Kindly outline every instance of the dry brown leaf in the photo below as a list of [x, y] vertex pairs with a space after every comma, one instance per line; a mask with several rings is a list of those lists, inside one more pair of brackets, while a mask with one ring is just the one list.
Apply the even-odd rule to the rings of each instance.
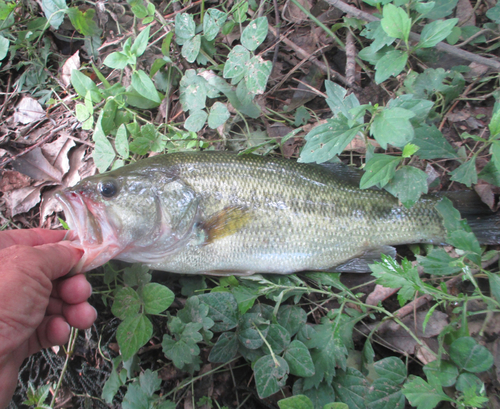
[[459, 0], [457, 4], [455, 17], [459, 19], [458, 26], [462, 27], [463, 26], [476, 26], [476, 20], [474, 10], [469, 0]]
[[34, 206], [39, 203], [40, 199], [41, 186], [35, 187], [31, 186], [19, 189], [13, 190], [5, 193], [3, 197], [5, 201], [7, 208], [8, 217], [12, 217], [18, 214], [25, 213], [29, 211]]
[[71, 74], [73, 70], [79, 70], [81, 64], [80, 62], [79, 51], [78, 51], [70, 57], [66, 61], [62, 67], [61, 72], [61, 80], [63, 84], [67, 87], [71, 84]]
[[12, 167], [16, 170], [36, 180], [61, 183], [62, 179], [62, 172], [59, 170], [53, 167], [43, 154], [41, 148], [36, 148], [31, 151], [23, 155], [19, 156], [16, 160], [12, 162]]
[[16, 171], [5, 170], [0, 172], [0, 192], [4, 193], [10, 191], [17, 189], [24, 188], [31, 184], [31, 179], [27, 176], [21, 173]]
[[[300, 23], [304, 21], [308, 18], [291, 0], [287, 0], [284, 6], [282, 14], [284, 20], [295, 23]], [[307, 11], [311, 10], [312, 6], [311, 2], [307, 0], [297, 0]]]
[[[366, 148], [365, 139], [363, 135], [359, 134], [357, 134], [353, 139], [346, 147], [344, 150], [349, 151], [354, 151], [360, 153], [364, 153], [366, 152]], [[368, 139], [368, 141], [372, 146], [376, 148], [380, 147], [380, 146], [376, 141], [372, 139]]]
[[37, 101], [31, 97], [25, 96], [21, 100], [17, 106], [16, 111], [13, 115], [14, 122], [25, 124], [28, 124], [39, 120], [46, 117], [46, 113], [38, 101]]
[[388, 288], [381, 285], [377, 284], [374, 289], [368, 296], [366, 300], [366, 304], [371, 305], [378, 305], [379, 302], [383, 301], [398, 291], [400, 289]]
[[494, 211], [498, 210], [498, 204], [495, 203], [495, 190], [498, 194], [498, 188], [484, 181], [480, 180], [474, 187], [474, 189], [483, 202], [488, 205], [488, 207]]
[[51, 143], [45, 144], [42, 147], [42, 151], [44, 155], [51, 164], [63, 174], [67, 173], [70, 167], [69, 162], [68, 153], [71, 148], [75, 146], [75, 142], [69, 138], [67, 132], [62, 132], [60, 137]]
[[430, 186], [435, 180], [439, 178], [439, 173], [435, 170], [433, 166], [428, 163], [427, 164], [425, 170], [426, 175], [427, 173], [427, 185]]

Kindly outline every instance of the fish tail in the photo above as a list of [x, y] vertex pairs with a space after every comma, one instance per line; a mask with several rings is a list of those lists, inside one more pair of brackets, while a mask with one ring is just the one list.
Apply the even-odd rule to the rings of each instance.
[[495, 213], [484, 203], [474, 191], [459, 191], [455, 192], [448, 192], [443, 195], [447, 197], [451, 200], [454, 206], [460, 213], [462, 217], [466, 219], [472, 231], [476, 236], [478, 240], [481, 244], [500, 244], [500, 211]]

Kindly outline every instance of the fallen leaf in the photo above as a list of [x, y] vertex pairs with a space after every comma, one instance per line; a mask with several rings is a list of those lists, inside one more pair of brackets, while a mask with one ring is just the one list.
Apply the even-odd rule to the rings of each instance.
[[73, 70], [79, 70], [81, 64], [80, 62], [79, 51], [78, 51], [70, 57], [66, 61], [62, 67], [61, 72], [61, 80], [63, 84], [67, 87], [71, 84], [71, 74]]
[[21, 173], [16, 171], [5, 170], [0, 172], [0, 192], [4, 193], [10, 191], [17, 189], [24, 188], [30, 185], [31, 181], [29, 177]]
[[366, 300], [366, 304], [371, 305], [378, 305], [379, 302], [383, 301], [398, 291], [400, 289], [388, 288], [381, 285], [377, 284], [374, 289], [368, 296]]
[[39, 102], [31, 97], [25, 96], [21, 100], [17, 106], [16, 111], [13, 116], [15, 122], [19, 122], [23, 124], [31, 123], [39, 120], [46, 116], [46, 113], [43, 109]]
[[[304, 12], [299, 9], [299, 7], [294, 4], [291, 0], [287, 0], [284, 6], [282, 14], [284, 20], [295, 23], [300, 23], [304, 21], [308, 18]], [[312, 6], [311, 2], [307, 0], [297, 0], [307, 11], [311, 10]]]
[[494, 211], [498, 210], [498, 204], [495, 203], [495, 193], [498, 193], [498, 188], [486, 182], [479, 180], [477, 184], [474, 187], [474, 189], [483, 202], [488, 205], [488, 207]]
[[39, 203], [40, 199], [41, 186], [34, 187], [30, 186], [14, 190], [7, 192], [3, 195], [7, 208], [7, 212], [10, 218], [18, 214], [25, 213]]
[[68, 171], [70, 166], [69, 163], [68, 153], [71, 148], [75, 146], [75, 142], [69, 138], [67, 133], [62, 132], [59, 138], [54, 141], [54, 142], [46, 144], [42, 147], [42, 151], [44, 155], [51, 164], [63, 174], [64, 174]]
[[458, 25], [459, 27], [466, 26], [475, 26], [476, 22], [474, 9], [471, 4], [469, 0], [459, 0], [457, 4], [455, 17], [459, 19]]
[[19, 156], [16, 160], [12, 162], [12, 167], [16, 170], [36, 180], [57, 182], [55, 183], [61, 183], [62, 179], [62, 172], [59, 170], [53, 167], [43, 154], [41, 149], [37, 147], [31, 151], [23, 155]]
[[426, 166], [425, 171], [425, 172], [427, 175], [427, 185], [430, 186], [435, 180], [439, 178], [439, 173], [435, 170], [433, 166], [428, 163]]

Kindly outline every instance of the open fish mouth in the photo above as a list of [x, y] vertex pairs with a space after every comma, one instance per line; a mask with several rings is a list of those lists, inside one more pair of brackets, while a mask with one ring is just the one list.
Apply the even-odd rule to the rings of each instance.
[[66, 221], [70, 229], [66, 237], [76, 247], [83, 250], [84, 254], [78, 264], [72, 269], [71, 274], [89, 271], [102, 265], [120, 253], [122, 248], [112, 226], [108, 223], [103, 211], [87, 202], [83, 196], [73, 191], [66, 191], [56, 193], [56, 198], [61, 204], [66, 217]]

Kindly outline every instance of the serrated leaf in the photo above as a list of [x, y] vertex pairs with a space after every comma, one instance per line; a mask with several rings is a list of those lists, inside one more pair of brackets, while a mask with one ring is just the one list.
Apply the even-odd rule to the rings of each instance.
[[384, 47], [390, 45], [395, 41], [394, 37], [388, 35], [383, 28], [380, 21], [373, 21], [366, 24], [364, 29], [360, 34], [367, 38], [374, 40], [370, 45], [371, 52], [375, 53]]
[[279, 391], [285, 384], [288, 376], [289, 370], [287, 362], [282, 358], [278, 356], [275, 357], [276, 362], [271, 355], [265, 355], [255, 362], [254, 368], [255, 380], [258, 394], [261, 399], [263, 399]]
[[409, 208], [415, 204], [419, 199], [421, 195], [427, 193], [428, 189], [427, 180], [427, 174], [419, 169], [412, 166], [404, 166], [397, 170], [394, 176], [385, 187], [385, 189], [398, 198], [405, 207]]
[[402, 72], [405, 67], [406, 63], [408, 59], [408, 54], [402, 51], [398, 50], [393, 50], [385, 53], [385, 55], [380, 58], [375, 65], [375, 81], [378, 85], [383, 82], [392, 76], [396, 76]]
[[133, 317], [125, 319], [118, 327], [116, 336], [124, 362], [125, 361], [131, 358], [134, 354], [138, 352], [139, 348], [146, 344], [150, 339], [152, 337], [153, 329], [151, 322], [144, 314], [138, 314]]
[[[137, 57], [141, 56], [145, 51], [147, 47], [149, 39], [150, 30], [150, 26], [145, 27], [141, 32], [136, 38], [134, 42], [131, 47], [130, 52], [136, 56]], [[143, 24], [145, 24], [144, 21]]]
[[461, 271], [462, 269], [460, 266], [454, 265], [456, 263], [456, 259], [452, 258], [444, 249], [432, 249], [425, 258], [417, 255], [417, 259], [424, 269], [426, 273], [431, 275], [442, 276], [455, 274]]
[[264, 93], [270, 73], [271, 75], [272, 68], [272, 61], [265, 61], [259, 56], [254, 56], [249, 60], [247, 67], [247, 72], [245, 75], [245, 79], [246, 85], [249, 91], [253, 94], [260, 94]]
[[142, 390], [148, 397], [152, 397], [154, 393], [160, 388], [162, 381], [159, 377], [157, 373], [148, 369], [139, 376], [139, 382]]
[[284, 353], [283, 357], [287, 362], [289, 366], [291, 374], [302, 377], [309, 377], [315, 374], [315, 367], [310, 353], [307, 347], [300, 341], [294, 340], [289, 344]]
[[390, 144], [402, 148], [413, 139], [414, 134], [414, 130], [409, 120], [411, 118], [415, 115], [413, 112], [403, 108], [396, 107], [394, 108], [385, 109], [377, 115], [376, 115], [370, 130], [371, 135], [377, 140], [383, 149], [387, 149], [387, 145]]
[[253, 51], [266, 39], [268, 31], [268, 24], [267, 17], [263, 16], [265, 17], [260, 17], [250, 22], [247, 27], [243, 31], [241, 37], [241, 44], [249, 50]]
[[208, 359], [210, 362], [217, 363], [226, 363], [233, 359], [236, 354], [238, 350], [238, 340], [235, 333], [231, 332], [225, 332], [220, 335], [218, 340], [212, 348]]
[[395, 357], [388, 357], [374, 363], [374, 368], [377, 374], [383, 378], [388, 379], [398, 384], [403, 383], [407, 376], [407, 370], [405, 364], [399, 359]]
[[175, 296], [171, 290], [167, 287], [163, 285], [156, 283], [147, 283], [142, 289], [141, 293], [142, 299], [144, 303], [145, 312], [148, 314], [159, 314], [167, 309], [172, 303], [175, 298]]
[[240, 45], [236, 45], [230, 52], [228, 55], [226, 62], [224, 66], [223, 77], [228, 78], [242, 77], [248, 72], [247, 64], [250, 60], [250, 52], [244, 47]]
[[121, 124], [118, 129], [116, 134], [115, 141], [115, 148], [117, 152], [122, 158], [127, 159], [128, 159], [129, 155], [129, 147], [127, 130], [125, 124]]
[[415, 129], [415, 135], [412, 142], [420, 148], [416, 154], [420, 159], [439, 159], [443, 158], [448, 159], [453, 159], [458, 157], [457, 153], [448, 141], [443, 136], [437, 127], [433, 125], [429, 126], [424, 124], [423, 126]]
[[208, 115], [205, 110], [197, 110], [195, 111], [191, 111], [190, 115], [189, 116], [186, 120], [184, 124], [185, 129], [189, 130], [187, 131], [197, 132], [201, 130], [205, 124], [207, 119]]
[[394, 176], [395, 170], [401, 160], [401, 158], [394, 156], [378, 154], [374, 154], [372, 158], [366, 163], [365, 170], [360, 182], [360, 188], [363, 189], [369, 188], [378, 184], [383, 188]]
[[406, 397], [412, 406], [414, 406], [418, 409], [433, 409], [442, 401], [453, 401], [443, 391], [438, 382], [430, 384], [421, 378], [419, 377], [414, 377], [403, 385], [403, 393]]
[[459, 19], [455, 18], [454, 19], [442, 20], [437, 20], [425, 25], [422, 31], [420, 39], [416, 47], [423, 48], [428, 48], [433, 47], [450, 35], [454, 26], [458, 23]]
[[493, 357], [487, 348], [477, 343], [475, 339], [471, 337], [462, 337], [455, 340], [451, 345], [449, 355], [451, 360], [461, 368], [469, 372], [476, 373], [486, 371], [493, 366]]
[[208, 125], [211, 129], [215, 129], [220, 126], [224, 124], [230, 117], [230, 113], [225, 104], [217, 101], [212, 106], [209, 113], [208, 118]]
[[132, 74], [131, 84], [136, 92], [144, 98], [159, 104], [161, 100], [155, 87], [153, 82], [145, 72], [140, 70]]
[[210, 8], [207, 12], [204, 17], [203, 24], [203, 34], [205, 38], [209, 41], [214, 40], [227, 19], [227, 13], [220, 11], [215, 8]]
[[394, 6], [393, 4], [386, 4], [383, 8], [383, 17], [381, 20], [381, 25], [384, 31], [390, 36], [396, 38], [403, 39], [406, 43], [408, 40], [411, 27], [411, 19], [403, 8]]

